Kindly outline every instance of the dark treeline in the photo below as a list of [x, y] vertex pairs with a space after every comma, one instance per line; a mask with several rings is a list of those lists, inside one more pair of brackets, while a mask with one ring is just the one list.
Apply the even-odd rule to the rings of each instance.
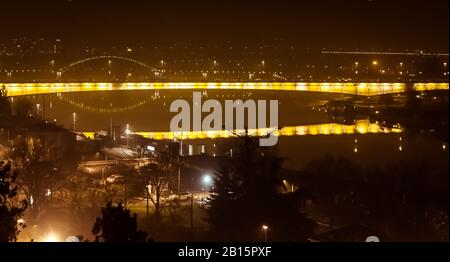
[[310, 162], [298, 175], [289, 177], [294, 183], [311, 193], [313, 198], [310, 210], [327, 217], [331, 226], [356, 225], [363, 225], [383, 234], [393, 241], [448, 241], [448, 169], [434, 166], [427, 162], [407, 162], [391, 163], [380, 166], [365, 168], [344, 158], [335, 158], [327, 156]]

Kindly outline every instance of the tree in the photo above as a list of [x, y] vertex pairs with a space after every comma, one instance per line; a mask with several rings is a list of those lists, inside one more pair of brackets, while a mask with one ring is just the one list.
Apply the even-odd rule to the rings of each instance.
[[40, 161], [37, 159], [30, 159], [22, 170], [22, 174], [19, 176], [20, 182], [24, 187], [24, 190], [31, 205], [31, 215], [38, 217], [44, 207], [47, 206], [51, 207], [55, 192], [61, 188], [65, 181], [64, 177], [62, 175], [54, 165], [53, 161]]
[[17, 241], [17, 236], [20, 232], [20, 229], [24, 228], [26, 225], [18, 223], [19, 218], [22, 216], [27, 207], [27, 203], [25, 200], [19, 201], [15, 201], [17, 197], [17, 186], [15, 185], [15, 181], [17, 177], [17, 172], [11, 168], [11, 162], [0, 161], [0, 242]]
[[324, 208], [326, 214], [324, 214], [329, 220], [329, 224], [333, 226], [336, 224], [347, 224], [341, 220], [345, 217], [350, 213], [349, 209], [356, 207], [355, 203], [362, 200], [364, 193], [368, 191], [364, 189], [363, 181], [364, 170], [358, 165], [342, 157], [336, 158], [330, 155], [325, 156], [314, 160], [307, 164], [299, 176], [295, 178], [294, 182], [313, 193], [318, 204]]
[[5, 118], [11, 116], [11, 106], [7, 96], [7, 90], [4, 84], [2, 88], [0, 88], [0, 118]]
[[362, 168], [356, 164], [342, 157], [336, 158], [328, 156], [314, 160], [305, 167], [295, 182], [314, 193], [317, 197], [313, 207], [316, 215], [322, 215], [330, 218], [330, 224], [339, 226], [352, 224], [363, 225], [382, 233], [393, 239], [403, 241], [448, 241], [448, 173], [429, 163], [420, 161], [410, 162], [397, 162], [388, 164], [384, 167], [374, 167]]
[[147, 233], [137, 229], [137, 215], [134, 213], [132, 217], [129, 210], [124, 208], [122, 204], [113, 205], [111, 202], [107, 202], [106, 206], [101, 209], [101, 217], [97, 217], [96, 221], [91, 232], [95, 235], [95, 241], [100, 242], [145, 242], [147, 237]]
[[22, 118], [29, 118], [31, 113], [32, 114], [33, 114], [35, 110], [33, 109], [35, 109], [31, 101], [25, 98], [18, 98], [14, 103], [14, 112], [17, 117]]
[[234, 178], [230, 167], [224, 164], [216, 172], [214, 182], [214, 193], [210, 199], [210, 204], [207, 210], [207, 214], [208, 216], [206, 220], [211, 225], [211, 231], [220, 232], [223, 237], [229, 238], [231, 236], [227, 236], [223, 233], [229, 232], [228, 233], [234, 232], [233, 227], [235, 226], [227, 219], [230, 215], [230, 210], [237, 209], [240, 205], [240, 200], [244, 197], [240, 195], [243, 191], [240, 187], [240, 183], [238, 179]]
[[280, 171], [284, 158], [279, 158], [273, 149], [258, 146], [258, 138], [246, 135], [239, 137], [239, 144], [234, 157], [228, 162], [223, 163], [222, 168], [218, 170], [212, 197], [207, 212], [207, 221], [211, 228], [211, 232], [222, 240], [247, 240], [261, 239], [261, 227], [264, 223], [269, 226], [271, 231], [271, 241], [305, 241], [313, 232], [315, 222], [307, 218], [301, 211], [302, 202], [296, 198], [294, 194], [282, 194], [277, 191], [281, 184]]
[[[161, 197], [164, 189], [166, 189], [169, 183], [175, 176], [177, 174], [179, 162], [178, 158], [170, 157], [167, 153], [163, 152], [159, 154], [156, 160], [156, 163], [152, 163], [144, 166], [140, 168], [140, 173], [145, 183], [146, 189], [146, 197], [148, 202], [149, 198], [155, 207], [155, 215], [160, 215]], [[148, 204], [147, 206], [147, 213], [148, 211]], [[149, 187], [147, 190], [147, 185]]]
[[51, 206], [54, 199], [55, 193], [62, 189], [65, 182], [65, 175], [55, 166], [55, 162], [50, 160], [46, 151], [42, 143], [38, 142], [31, 147], [25, 142], [14, 146], [11, 156], [16, 164], [19, 174], [17, 181], [26, 196], [30, 206], [30, 216], [37, 218], [41, 213], [42, 209], [46, 206]]

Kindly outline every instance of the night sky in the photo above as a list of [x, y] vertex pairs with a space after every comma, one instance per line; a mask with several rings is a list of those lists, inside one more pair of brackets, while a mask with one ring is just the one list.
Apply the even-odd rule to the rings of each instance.
[[22, 36], [45, 37], [60, 37], [67, 43], [92, 43], [105, 45], [113, 43], [129, 42], [150, 43], [173, 42], [199, 43], [215, 43], [227, 41], [232, 43], [269, 44], [276, 39], [284, 39], [297, 45], [352, 49], [422, 49], [438, 51], [448, 51], [449, 40], [449, 0], [392, 1], [368, 0], [357, 0], [335, 1], [330, 0], [298, 1], [225, 0], [221, 1], [176, 1], [170, 0], [150, 1], [124, 0], [110, 1], [96, 0], [85, 1], [79, 0], [40, 1], [6, 0], [0, 2], [0, 38], [6, 38]]

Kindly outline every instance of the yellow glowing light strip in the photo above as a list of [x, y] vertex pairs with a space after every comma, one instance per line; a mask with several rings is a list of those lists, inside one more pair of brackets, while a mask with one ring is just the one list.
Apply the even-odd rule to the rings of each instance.
[[[397, 133], [400, 133], [404, 130], [398, 127], [389, 128], [381, 126], [375, 123], [371, 123], [367, 120], [361, 120], [352, 125], [347, 125], [334, 123], [330, 123], [314, 125], [295, 126], [285, 127], [275, 132], [277, 136], [295, 136], [318, 135], [334, 135], [357, 134]], [[218, 131], [203, 131], [181, 132], [138, 132], [134, 133], [144, 137], [159, 140], [166, 140], [179, 139], [183, 140], [200, 139], [231, 138], [235, 136], [228, 131], [224, 130]], [[250, 135], [262, 136], [273, 130], [266, 128], [261, 129], [253, 129], [248, 131]], [[93, 138], [95, 132], [82, 132], [88, 137]], [[237, 132], [243, 134], [243, 130]]]
[[[235, 90], [259, 90], [302, 91], [336, 93], [360, 95], [366, 95], [364, 96], [406, 92], [406, 85], [403, 83], [337, 83], [283, 82], [278, 83], [272, 82], [259, 82], [255, 83], [249, 82], [205, 82], [149, 83], [144, 82], [142, 83], [0, 83], [0, 87], [6, 86], [8, 92], [8, 96], [18, 96], [55, 93], [74, 92], [106, 91], [119, 90], [171, 90], [192, 89]], [[418, 91], [435, 90], [449, 90], [449, 83], [416, 83], [413, 88]]]

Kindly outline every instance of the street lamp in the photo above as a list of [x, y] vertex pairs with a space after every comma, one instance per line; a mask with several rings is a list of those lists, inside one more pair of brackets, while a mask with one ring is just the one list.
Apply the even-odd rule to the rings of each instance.
[[202, 178], [202, 182], [206, 189], [205, 191], [210, 189], [208, 188], [212, 186], [214, 181], [213, 180], [212, 176], [208, 174], [204, 174]]
[[[283, 180], [282, 182], [286, 189], [287, 192], [289, 185], [290, 184], [286, 181], [288, 180]], [[292, 182], [290, 186], [291, 190], [290, 191], [291, 193], [294, 192], [294, 185]]]
[[267, 242], [267, 235], [269, 227], [266, 225], [262, 225], [262, 229], [264, 232], [264, 242]]
[[212, 177], [210, 176], [212, 175], [206, 174], [202, 177], [202, 181], [205, 186], [209, 186], [212, 185], [213, 181]]
[[131, 132], [129, 126], [129, 124], [126, 124], [126, 130], [125, 130], [127, 142], [127, 146], [129, 146], [129, 135]]
[[76, 131], [76, 117], [77, 115], [74, 111], [73, 116], [73, 131]]
[[213, 179], [211, 175], [207, 174], [204, 174], [202, 178], [202, 182], [205, 188], [203, 190], [203, 199], [205, 196], [207, 191], [209, 191], [209, 189], [213, 184]]
[[59, 242], [59, 237], [53, 232], [51, 232], [45, 237], [44, 242]]

